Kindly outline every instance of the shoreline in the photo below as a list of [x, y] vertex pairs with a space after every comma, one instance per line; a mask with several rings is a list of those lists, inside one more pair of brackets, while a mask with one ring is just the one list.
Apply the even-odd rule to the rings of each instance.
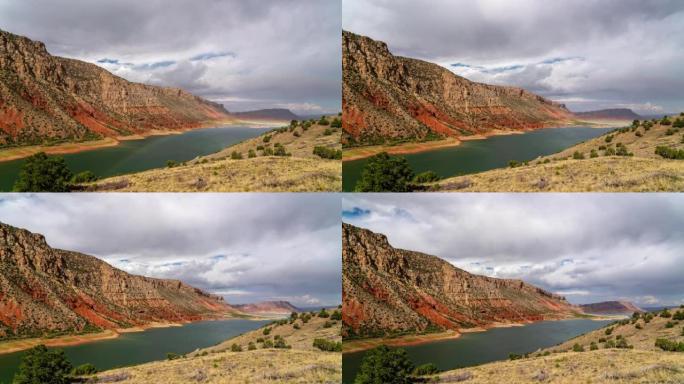
[[[27, 350], [41, 344], [51, 347], [61, 347], [81, 345], [101, 341], [115, 339], [124, 334], [144, 332], [153, 329], [179, 327], [196, 322], [205, 321], [230, 320], [244, 319], [244, 317], [238, 316], [233, 316], [229, 317], [222, 317], [202, 319], [194, 321], [174, 322], [165, 323], [157, 322], [125, 328], [107, 329], [100, 332], [77, 335], [66, 335], [53, 338], [31, 338], [0, 341], [0, 355], [10, 354]], [[259, 319], [250, 315], [248, 320], [267, 320], [265, 319]]]
[[609, 128], [613, 125], [601, 124], [596, 122], [584, 121], [573, 121], [565, 124], [556, 124], [534, 129], [508, 130], [501, 130], [497, 129], [482, 134], [478, 134], [467, 136], [457, 136], [435, 141], [403, 143], [395, 146], [387, 145], [362, 146], [349, 148], [343, 151], [343, 162], [359, 160], [367, 158], [382, 152], [386, 152], [392, 155], [412, 154], [426, 152], [439, 149], [460, 146], [464, 141], [484, 140], [496, 136], [502, 136], [523, 134], [542, 129], [557, 128], [572, 128], [585, 126], [593, 128]]
[[15, 147], [0, 149], [0, 163], [22, 159], [33, 155], [40, 152], [44, 152], [51, 155], [59, 155], [77, 153], [117, 146], [123, 142], [127, 141], [142, 140], [150, 137], [157, 136], [180, 135], [197, 129], [218, 128], [226, 128], [231, 126], [250, 125], [250, 128], [261, 128], [278, 127], [282, 124], [277, 125], [273, 122], [237, 120], [218, 120], [200, 124], [199, 126], [191, 128], [183, 128], [175, 130], [152, 130], [142, 133], [125, 136], [107, 137], [97, 140], [81, 142], [63, 143], [51, 146], [39, 145]]

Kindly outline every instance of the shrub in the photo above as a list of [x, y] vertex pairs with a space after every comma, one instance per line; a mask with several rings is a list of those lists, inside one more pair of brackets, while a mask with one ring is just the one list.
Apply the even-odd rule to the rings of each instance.
[[259, 337], [258, 339], [257, 337], [257, 341], [258, 343], [262, 343], [264, 342], [264, 338]]
[[256, 153], [253, 149], [249, 149], [248, 154], [248, 158], [254, 158], [256, 157]]
[[166, 163], [167, 168], [173, 168], [178, 166], [180, 164], [177, 161], [173, 160], [167, 160]]
[[424, 364], [417, 367], [413, 370], [413, 375], [418, 376], [433, 375], [439, 372], [435, 364], [431, 363], [426, 363], [428, 364]]
[[613, 138], [613, 135], [609, 135], [605, 137], [605, 142], [608, 143], [612, 142]]
[[332, 134], [333, 132], [333, 130], [329, 128], [327, 128], [323, 133], [324, 136], [328, 136]]
[[672, 124], [672, 123], [668, 118], [666, 115], [660, 122], [661, 126], [662, 125], [668, 126]]
[[298, 131], [294, 131], [293, 134], [293, 136], [298, 137], [300, 137], [301, 136], [299, 132]]
[[316, 338], [313, 342], [313, 347], [317, 348], [323, 351], [334, 352], [341, 352], [342, 348], [342, 343], [328, 340], [324, 339]]
[[643, 136], [641, 132], [638, 131], [634, 134], [638, 137], [642, 137]]
[[666, 136], [670, 136], [674, 135], [677, 131], [675, 129], [669, 128], [665, 133]]
[[640, 121], [638, 120], [633, 120], [632, 125], [634, 127], [638, 127], [640, 125]]
[[273, 149], [269, 147], [268, 147], [264, 149], [262, 153], [264, 157], [265, 156], [272, 156], [273, 154]]
[[231, 155], [231, 159], [235, 160], [239, 160], [243, 158], [241, 153], [236, 151], [232, 151]]
[[606, 146], [604, 145], [602, 145], [597, 149], [601, 150], [605, 150], [606, 148]]
[[584, 352], [584, 350], [583, 346], [577, 343], [575, 343], [572, 348], [573, 351], [576, 352]]
[[248, 344], [248, 350], [253, 351], [251, 350], [256, 350], [256, 347], [253, 341], [252, 343], [251, 340]]
[[602, 342], [606, 342], [606, 338], [599, 338], [599, 342], [604, 343]]
[[609, 147], [604, 151], [604, 155], [607, 156], [614, 156], [615, 154], [615, 149], [611, 147]]
[[323, 328], [328, 328], [333, 327], [331, 326], [335, 323], [328, 321], [326, 321], [323, 326]]
[[333, 148], [330, 148], [322, 146], [315, 146], [313, 152], [313, 154], [320, 157], [320, 158], [331, 159], [336, 159], [338, 160], [342, 158], [342, 150], [337, 150]]
[[342, 320], [342, 314], [340, 310], [335, 310], [331, 315], [331, 320]]
[[657, 146], [655, 150], [655, 153], [660, 156], [664, 158], [671, 159], [677, 159], [679, 160], [684, 159], [684, 150], [678, 150], [674, 148], [663, 146]]
[[69, 192], [69, 183], [73, 175], [67, 166], [63, 158], [55, 156], [47, 156], [45, 153], [41, 152], [27, 158], [20, 171], [19, 178], [14, 185], [13, 190], [16, 192]]
[[242, 352], [242, 347], [239, 345], [235, 343], [234, 342], [231, 346], [231, 351], [234, 352]]
[[293, 326], [293, 328], [299, 330], [297, 329], [301, 329], [300, 328], [299, 324], [295, 323]]
[[296, 127], [298, 125], [298, 121], [296, 120], [291, 120], [290, 125], [292, 127]]
[[23, 357], [13, 381], [14, 384], [67, 384], [71, 382], [68, 376], [72, 368], [71, 363], [66, 359], [62, 350], [49, 350], [43, 345], [39, 345], [30, 349]]
[[180, 355], [176, 353], [170, 352], [166, 354], [167, 361], [168, 360], [175, 360], [180, 358]]
[[580, 151], [575, 151], [573, 154], [573, 159], [583, 159], [585, 158], [583, 153], [579, 152]]
[[660, 317], [665, 318], [670, 318], [672, 316], [670, 312], [666, 309], [660, 313]]
[[684, 127], [684, 120], [677, 118], [674, 122], [672, 126], [676, 128], [680, 128]]
[[271, 135], [267, 135], [263, 137], [262, 141], [265, 143], [266, 143], [270, 142], [271, 138]]
[[616, 155], [619, 156], [632, 156], [632, 154], [628, 152], [627, 148], [623, 145], [619, 145], [617, 146]]
[[414, 368], [413, 364], [408, 358], [406, 351], [402, 349], [391, 349], [384, 345], [375, 348], [365, 354], [359, 372], [354, 381], [355, 384], [374, 384], [378, 383], [409, 384], [412, 382], [411, 374]]
[[317, 316], [320, 318], [328, 318], [330, 316], [328, 312], [324, 309], [326, 308], [322, 308], [318, 314]]
[[355, 192], [409, 192], [411, 189], [410, 182], [414, 176], [414, 172], [409, 166], [405, 158], [397, 156], [391, 156], [384, 152], [371, 157], [365, 165], [362, 171], [361, 176], [355, 187]]
[[605, 332], [606, 335], [611, 335], [613, 331], [613, 329], [614, 328], [610, 327], [606, 329]]
[[518, 167], [522, 165], [519, 161], [514, 160], [510, 160], [508, 163], [508, 165], [510, 168], [514, 168]]
[[636, 329], [642, 329], [642, 328], [641, 324], [638, 324], [638, 322], [635, 326]]
[[271, 348], [273, 348], [273, 342], [270, 340], [265, 340], [262, 345], [264, 349]]
[[71, 375], [76, 376], [91, 375], [97, 373], [97, 369], [96, 368], [93, 364], [87, 363], [86, 363], [72, 369], [71, 374]]
[[666, 339], [660, 338], [658, 338], [655, 343], [655, 346], [665, 351], [676, 352], [684, 352], [684, 342], [680, 342], [672, 341]]
[[596, 150], [595, 149], [591, 149], [590, 154], [590, 158], [597, 158], [598, 156], [598, 154]]
[[275, 340], [273, 347], [279, 349], [289, 349], [292, 347], [288, 345], [287, 345], [284, 340], [281, 337], [276, 339]]
[[264, 146], [263, 145], [259, 145], [255, 148], [258, 150], [264, 150]]
[[318, 122], [319, 125], [326, 126], [330, 124], [328, 120], [327, 120], [325, 116], [322, 116]]
[[607, 340], [604, 345], [605, 348], [607, 349], [611, 348], [615, 348], [615, 341], [613, 340]]
[[594, 343], [593, 340], [590, 344], [590, 350], [598, 350], [598, 347], [595, 341]]
[[684, 320], [684, 311], [677, 310], [673, 315], [672, 319], [675, 320]]
[[341, 128], [342, 126], [342, 120], [338, 118], [334, 118], [330, 125], [330, 126], [334, 128]]
[[509, 360], [517, 360], [522, 359], [523, 356], [519, 354], [513, 353], [509, 353]]
[[674, 323], [670, 321], [669, 321], [665, 324], [665, 328], [673, 328], [675, 324], [676, 323]]
[[263, 329], [263, 335], [269, 335], [271, 332], [271, 328], [269, 327], [267, 327]]
[[77, 184], [91, 182], [93, 182], [97, 180], [97, 178], [93, 172], [89, 171], [83, 171], [73, 176], [70, 183]]
[[419, 174], [414, 177], [413, 182], [418, 183], [423, 183], [434, 182], [440, 180], [440, 178], [435, 172], [431, 171], [427, 171]]

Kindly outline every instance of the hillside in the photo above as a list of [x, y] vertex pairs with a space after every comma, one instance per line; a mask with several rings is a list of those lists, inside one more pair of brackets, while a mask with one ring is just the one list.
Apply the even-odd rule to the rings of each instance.
[[154, 131], [178, 130], [199, 127], [210, 121], [223, 120], [230, 118], [223, 106], [206, 100], [176, 88], [165, 88], [129, 82], [93, 64], [50, 55], [43, 43], [0, 30], [0, 147], [62, 143], [144, 134]]
[[[301, 313], [296, 321], [283, 320], [225, 341], [213, 347], [196, 351], [178, 360], [156, 362], [98, 373], [96, 382], [115, 382], [125, 384], [149, 383], [151, 377], [157, 382], [172, 384], [178, 383], [199, 382], [212, 384], [235, 383], [341, 383], [342, 365], [342, 357], [339, 351], [324, 351], [313, 346], [314, 339], [322, 339], [334, 343], [341, 343], [340, 328], [340, 321], [308, 314], [306, 322], [301, 317], [305, 315]], [[330, 309], [327, 314], [332, 314], [336, 309]], [[273, 348], [278, 343], [282, 348]]]
[[299, 120], [300, 118], [289, 110], [287, 109], [281, 109], [275, 108], [273, 109], [263, 109], [250, 111], [238, 112], [233, 112], [232, 115], [238, 119], [241, 120], [277, 121], [288, 122], [288, 123], [292, 120]]
[[246, 304], [234, 305], [232, 306], [244, 313], [264, 315], [289, 315], [293, 312], [299, 312], [300, 310], [287, 301], [266, 301], [262, 302]]
[[[186, 192], [204, 191], [208, 192], [251, 191], [261, 192], [302, 191], [306, 192], [325, 191], [340, 191], [342, 182], [342, 165], [340, 159], [325, 159], [314, 153], [315, 147], [322, 147], [331, 152], [341, 151], [340, 138], [340, 129], [310, 121], [298, 122], [297, 126], [283, 127], [234, 145], [216, 153], [168, 168], [156, 169], [128, 175], [114, 177], [101, 180], [84, 188], [90, 191], [124, 191], [147, 192], [153, 191]], [[250, 151], [255, 155], [250, 158]]]
[[220, 297], [207, 293], [176, 280], [168, 280], [132, 275], [113, 267], [94, 257], [79, 253], [51, 248], [41, 235], [0, 223], [0, 340], [50, 335], [69, 334], [107, 329], [125, 328], [159, 322], [163, 323], [180, 322], [222, 317], [237, 312]]
[[643, 310], [630, 302], [624, 301], [608, 301], [604, 302], [600, 302], [596, 303], [584, 304], [580, 305], [580, 307], [585, 313], [592, 314], [604, 314], [608, 315], [613, 314], [626, 314], [631, 315], [636, 312], [643, 312]]
[[342, 98], [344, 129], [342, 140], [345, 147], [435, 140], [448, 137], [453, 138], [475, 135], [487, 135], [499, 131], [519, 131], [559, 125], [574, 119], [573, 114], [561, 105], [519, 88], [496, 86], [472, 82], [454, 74], [441, 66], [423, 61], [392, 55], [385, 43], [344, 31], [342, 41], [343, 81], [343, 94]]
[[[659, 312], [654, 314], [643, 314], [638, 318], [623, 320], [567, 341], [557, 346], [535, 352], [519, 360], [495, 362], [479, 366], [450, 371], [440, 374], [436, 382], [455, 382], [457, 378], [467, 378], [466, 383], [500, 383], [500, 377], [505, 376], [508, 383], [519, 383], [540, 382], [560, 384], [584, 382], [599, 383], [684, 383], [684, 352], [668, 352], [656, 346], [656, 340], [663, 339], [679, 343], [684, 342], [683, 322], [672, 317], [661, 317]], [[670, 316], [675, 314], [676, 310], [669, 310]], [[592, 350], [592, 343], [596, 346]]]
[[343, 331], [345, 337], [368, 337], [442, 330], [458, 330], [477, 327], [490, 327], [499, 324], [508, 324], [569, 317], [580, 311], [561, 297], [519, 280], [491, 278], [468, 273], [437, 257], [421, 253], [393, 248], [383, 235], [343, 223]]
[[579, 112], [574, 112], [575, 116], [583, 120], [593, 120], [624, 121], [628, 121], [639, 120], [643, 118], [630, 109], [624, 108], [618, 108], [614, 109], [607, 109], [591, 111]]
[[684, 117], [671, 116], [667, 125], [657, 121], [641, 121], [639, 126], [625, 127], [573, 146], [555, 154], [535, 159], [514, 168], [502, 168], [475, 174], [444, 179], [430, 186], [430, 190], [441, 191], [543, 192], [612, 192], [629, 191], [633, 192], [684, 191], [684, 161], [675, 159], [667, 159], [656, 153], [657, 147], [664, 147], [680, 151], [684, 150], [684, 130], [675, 127], [677, 119], [684, 119]]

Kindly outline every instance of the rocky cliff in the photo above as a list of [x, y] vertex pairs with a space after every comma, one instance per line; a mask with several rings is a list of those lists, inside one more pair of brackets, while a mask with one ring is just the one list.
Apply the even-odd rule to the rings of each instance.
[[262, 302], [246, 304], [234, 305], [235, 308], [243, 312], [251, 314], [290, 314], [293, 312], [299, 312], [300, 310], [287, 301], [265, 301]]
[[344, 31], [342, 41], [343, 81], [343, 123], [345, 134], [342, 142], [348, 146], [406, 141], [418, 141], [447, 136], [455, 137], [486, 133], [495, 129], [512, 130], [535, 129], [557, 124], [571, 119], [573, 115], [564, 106], [519, 88], [487, 85], [473, 82], [454, 74], [441, 66], [423, 61], [392, 55], [385, 43]]
[[575, 112], [576, 116], [581, 119], [594, 120], [620, 120], [629, 121], [642, 119], [642, 117], [630, 109], [622, 108], [616, 109], [607, 109], [591, 111], [581, 112]]
[[580, 310], [567, 302], [564, 298], [519, 280], [489, 278], [468, 273], [439, 258], [421, 253], [393, 248], [385, 236], [343, 223], [343, 313], [344, 335], [348, 337], [378, 336], [398, 332], [418, 332], [441, 329], [458, 329], [490, 325], [496, 322], [507, 323], [531, 321], [566, 317]]
[[636, 312], [644, 312], [642, 309], [630, 302], [624, 301], [608, 301], [602, 302], [586, 304], [579, 305], [584, 312], [592, 314], [632, 314]]
[[75, 141], [106, 137], [144, 133], [151, 130], [172, 130], [197, 127], [208, 121], [227, 118], [229, 114], [221, 105], [208, 101], [177, 88], [164, 88], [129, 82], [93, 64], [50, 55], [43, 43], [35, 41], [0, 30], [0, 146], [36, 144], [65, 141]]
[[235, 310], [221, 298], [207, 293], [176, 280], [165, 280], [132, 275], [111, 266], [97, 258], [79, 253], [50, 248], [43, 236], [0, 223], [0, 340], [9, 337], [35, 336], [53, 332], [76, 332], [98, 328], [109, 329], [160, 322], [190, 321], [218, 317]]

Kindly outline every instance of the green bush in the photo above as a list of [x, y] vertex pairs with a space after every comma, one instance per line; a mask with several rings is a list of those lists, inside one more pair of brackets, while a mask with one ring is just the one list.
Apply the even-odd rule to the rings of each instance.
[[439, 372], [435, 364], [431, 363], [427, 363], [416, 367], [413, 371], [413, 375], [418, 376], [433, 375]]
[[684, 159], [684, 150], [678, 150], [674, 148], [663, 146], [657, 146], [655, 152], [658, 155], [664, 158], [671, 159], [675, 159], [679, 160]]
[[249, 149], [248, 154], [248, 158], [255, 158], [257, 156], [255, 150], [253, 149]]
[[84, 171], [74, 175], [71, 179], [71, 183], [76, 184], [84, 183], [93, 182], [97, 180], [97, 178], [93, 172], [89, 171]]
[[642, 329], [642, 328], [641, 324], [638, 324], [638, 322], [635, 326], [636, 329]]
[[269, 147], [265, 148], [264, 147], [263, 153], [262, 151], [263, 156], [272, 156], [273, 154], [273, 149]]
[[598, 346], [595, 341], [594, 343], [593, 340], [590, 344], [590, 350], [598, 350]]
[[231, 159], [236, 160], [244, 159], [243, 158], [242, 153], [236, 151], [232, 151], [231, 155]]
[[508, 163], [508, 165], [510, 168], [514, 168], [518, 167], [522, 165], [519, 161], [514, 160], [510, 160]]
[[263, 137], [262, 141], [265, 143], [266, 143], [270, 142], [271, 138], [271, 135], [267, 135]]
[[638, 137], [642, 137], [643, 136], [641, 132], [638, 131], [634, 134]]
[[271, 332], [271, 328], [269, 327], [267, 327], [263, 329], [263, 335], [269, 335]]
[[609, 147], [604, 151], [604, 155], [607, 156], [614, 156], [616, 153], [614, 148], [610, 147]]
[[354, 384], [378, 384], [382, 383], [403, 384], [409, 384], [413, 381], [411, 377], [414, 367], [413, 363], [409, 360], [406, 351], [402, 349], [391, 349], [383, 345], [373, 349], [366, 353], [363, 359], [360, 370], [354, 380]]
[[76, 376], [91, 375], [97, 373], [97, 369], [96, 368], [93, 364], [87, 363], [86, 363], [72, 369], [71, 374], [71, 375]]
[[584, 350], [583, 346], [577, 343], [575, 343], [572, 348], [573, 351], [576, 352], [584, 352]]
[[585, 158], [583, 153], [579, 152], [580, 151], [575, 151], [573, 154], [573, 159], [583, 159]]
[[425, 183], [439, 181], [440, 177], [433, 171], [426, 171], [419, 174], [414, 177], [413, 182], [418, 183]]
[[301, 135], [298, 131], [294, 131], [293, 134], [293, 136], [298, 137], [302, 136]]
[[331, 315], [331, 320], [342, 320], [342, 314], [340, 310], [335, 310]]
[[256, 346], [255, 346], [254, 342], [251, 342], [251, 340], [248, 344], [248, 349], [249, 351], [256, 350]]
[[13, 384], [67, 384], [71, 382], [68, 375], [72, 369], [71, 363], [67, 361], [62, 350], [49, 350], [43, 345], [39, 345], [28, 350], [22, 359], [17, 372], [13, 379]]
[[665, 328], [673, 328], [675, 324], [676, 323], [671, 322], [673, 321], [669, 321], [665, 324]]
[[607, 340], [604, 345], [605, 348], [607, 349], [611, 348], [615, 348], [615, 341], [613, 340]]
[[264, 349], [271, 348], [273, 348], [273, 342], [270, 340], [265, 340], [262, 345]]
[[519, 354], [513, 353], [509, 353], [509, 360], [518, 360], [523, 358], [523, 356]]
[[391, 156], [385, 152], [370, 157], [362, 170], [361, 177], [355, 187], [355, 192], [407, 192], [411, 191], [411, 187], [410, 183], [414, 176], [414, 172], [409, 166], [405, 158], [397, 156]]
[[684, 320], [684, 311], [677, 310], [673, 315], [672, 318], [674, 320]]
[[175, 360], [180, 358], [180, 355], [176, 353], [170, 352], [166, 354], [167, 361], [168, 360]]
[[293, 328], [299, 330], [300, 328], [299, 324], [295, 323], [293, 326]]
[[674, 122], [672, 126], [676, 128], [680, 128], [684, 127], [684, 120], [679, 118], [677, 118]]
[[672, 124], [672, 123], [668, 118], [666, 115], [660, 122], [661, 126], [662, 125], [668, 126]]
[[231, 351], [234, 352], [242, 352], [242, 347], [239, 345], [235, 343], [234, 342], [231, 346]]
[[320, 120], [318, 122], [319, 125], [326, 126], [330, 124], [330, 123], [326, 118], [325, 116], [322, 116]]
[[591, 149], [590, 154], [590, 158], [597, 158], [599, 156], [596, 150], [595, 149]]
[[27, 158], [20, 171], [19, 178], [14, 185], [13, 190], [16, 192], [69, 192], [69, 183], [73, 175], [67, 166], [63, 158], [56, 156], [49, 156], [41, 152]]
[[322, 146], [315, 146], [313, 150], [313, 154], [320, 157], [320, 158], [331, 159], [336, 159], [338, 160], [342, 158], [342, 150], [337, 150], [333, 148], [330, 148]]
[[288, 345], [287, 345], [284, 340], [280, 337], [278, 338], [276, 338], [274, 343], [273, 347], [279, 349], [289, 349], [292, 347]]
[[284, 157], [286, 156], [290, 156], [290, 154], [286, 152], [285, 147], [284, 147], [281, 145], [276, 145], [273, 154], [275, 156], [280, 156]]
[[605, 335], [611, 335], [613, 331], [613, 328], [611, 327], [607, 328], [605, 331]]
[[341, 352], [342, 348], [342, 343], [338, 342], [332, 341], [325, 339], [316, 338], [313, 342], [313, 347], [318, 348], [319, 350], [331, 352]]
[[684, 352], [684, 342], [680, 342], [672, 341], [666, 339], [660, 338], [658, 338], [655, 343], [655, 346], [665, 351], [676, 352]]
[[328, 312], [324, 309], [326, 308], [322, 308], [318, 314], [317, 316], [320, 318], [328, 318], [330, 316]]
[[670, 318], [672, 316], [670, 312], [666, 309], [660, 313], [660, 317], [665, 318]]
[[605, 137], [605, 142], [608, 143], [612, 142], [613, 138], [613, 135], [609, 135]]
[[675, 134], [678, 131], [672, 128], [669, 128], [665, 133], [666, 136], [671, 136]]
[[166, 167], [169, 168], [173, 168], [179, 166], [179, 163], [177, 161], [173, 160], [167, 160], [166, 163]]
[[334, 118], [330, 125], [330, 126], [334, 128], [341, 128], [342, 126], [342, 120], [338, 118]]
[[628, 345], [627, 340], [623, 337], [619, 338], [618, 339], [615, 346], [617, 348], [626, 349], [630, 349], [634, 347], [630, 345]]
[[332, 134], [333, 132], [333, 130], [329, 128], [327, 128], [323, 133], [324, 136], [328, 136]]

